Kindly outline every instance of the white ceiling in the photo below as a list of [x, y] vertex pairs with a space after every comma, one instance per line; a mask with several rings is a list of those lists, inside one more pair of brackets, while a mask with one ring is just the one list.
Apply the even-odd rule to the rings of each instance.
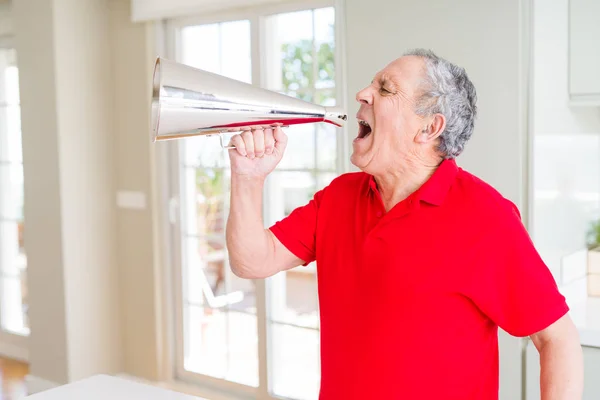
[[195, 14], [210, 13], [230, 9], [242, 7], [250, 7], [255, 5], [262, 4], [281, 2], [286, 0], [167, 0], [131, 0], [131, 17], [134, 22], [177, 17]]

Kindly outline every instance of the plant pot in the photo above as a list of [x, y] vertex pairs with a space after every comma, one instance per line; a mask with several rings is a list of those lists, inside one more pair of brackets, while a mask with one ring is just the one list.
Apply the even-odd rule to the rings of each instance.
[[588, 295], [592, 297], [600, 297], [600, 247], [596, 247], [588, 251], [588, 268], [587, 272], [588, 284]]

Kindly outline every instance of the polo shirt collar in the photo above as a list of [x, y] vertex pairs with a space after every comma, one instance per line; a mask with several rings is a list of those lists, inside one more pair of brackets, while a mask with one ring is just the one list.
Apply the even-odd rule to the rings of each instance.
[[429, 180], [424, 183], [418, 191], [418, 195], [419, 199], [434, 205], [440, 205], [442, 204], [454, 181], [458, 172], [458, 167], [454, 159], [444, 159]]
[[[453, 183], [458, 172], [458, 167], [454, 159], [444, 159], [433, 174], [414, 194], [414, 198], [438, 206], [442, 204]], [[368, 191], [377, 192], [377, 184], [373, 176], [371, 174], [369, 177]]]

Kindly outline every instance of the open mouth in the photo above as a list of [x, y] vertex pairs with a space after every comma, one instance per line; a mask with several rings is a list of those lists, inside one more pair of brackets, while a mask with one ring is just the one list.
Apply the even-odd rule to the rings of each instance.
[[361, 139], [366, 137], [371, 134], [372, 131], [370, 126], [368, 122], [358, 119], [359, 127], [358, 138]]

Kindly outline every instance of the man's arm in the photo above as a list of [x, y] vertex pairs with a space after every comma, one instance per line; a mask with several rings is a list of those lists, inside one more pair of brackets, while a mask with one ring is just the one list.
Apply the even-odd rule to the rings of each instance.
[[540, 361], [541, 371], [540, 378], [541, 400], [572, 400], [581, 399], [583, 394], [583, 357], [578, 332], [570, 317], [566, 314], [547, 328], [535, 334], [530, 336], [540, 355]]
[[[497, 207], [490, 210], [486, 221], [488, 229], [477, 236], [479, 241], [472, 244], [473, 253], [472, 262], [473, 268], [470, 272], [471, 280], [467, 286], [470, 290], [466, 293], [482, 311], [501, 328], [511, 335], [518, 337], [531, 337], [540, 355], [541, 364], [540, 385], [542, 400], [581, 400], [582, 394], [583, 369], [582, 352], [577, 331], [568, 314], [569, 308], [565, 298], [561, 293], [550, 270], [535, 247], [521, 219], [517, 208], [510, 202], [503, 207]], [[495, 251], [499, 241], [502, 243], [502, 252]]]
[[263, 129], [256, 127], [252, 130], [246, 130], [230, 139], [236, 150], [230, 150], [231, 174], [230, 212], [226, 228], [226, 240], [232, 272], [241, 278], [256, 279], [269, 277], [280, 271], [300, 265], [304, 263], [291, 252], [268, 230], [264, 228], [262, 211], [264, 182], [267, 176], [281, 160], [287, 143], [287, 137], [279, 127]]
[[264, 228], [262, 214], [264, 178], [252, 178], [245, 176], [232, 175], [231, 191], [230, 212], [227, 224], [226, 237], [232, 271], [239, 277], [251, 279], [259, 279], [271, 276], [281, 271], [301, 265], [303, 261], [290, 252], [269, 230]]

